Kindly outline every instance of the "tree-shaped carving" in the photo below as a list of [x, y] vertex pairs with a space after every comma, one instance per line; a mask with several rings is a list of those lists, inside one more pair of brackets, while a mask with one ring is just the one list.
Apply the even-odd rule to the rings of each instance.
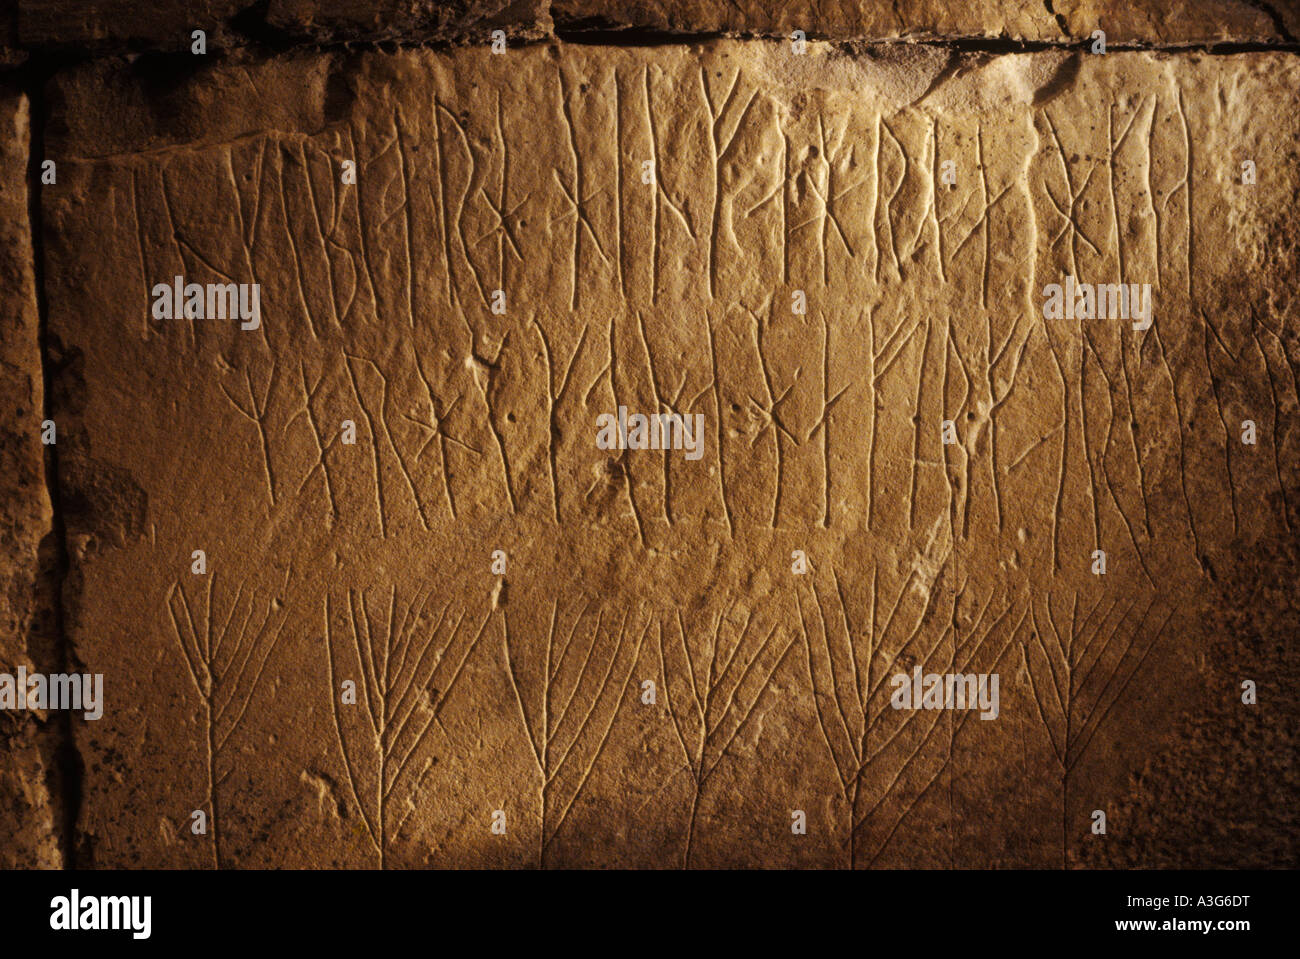
[[554, 599], [547, 634], [524, 644], [517, 636], [512, 639], [508, 614], [502, 614], [505, 665], [539, 776], [539, 815], [538, 868], [544, 868], [549, 847], [571, 813], [607, 743], [650, 625], [649, 618], [634, 644], [636, 615], [625, 609], [616, 632], [611, 621], [607, 627], [603, 611], [592, 617], [589, 602], [583, 602], [566, 633], [558, 603]]
[[691, 641], [679, 610], [675, 618], [677, 643], [672, 642], [671, 627], [666, 641], [662, 619], [658, 631], [665, 704], [684, 757], [691, 780], [691, 802], [683, 851], [683, 866], [690, 868], [701, 800], [710, 779], [749, 720], [756, 715], [758, 705], [794, 643], [793, 635], [784, 642], [775, 623], [764, 633], [755, 625], [753, 611], [747, 610], [738, 622], [736, 603], [714, 617], [711, 629], [699, 631], [701, 640]]
[[224, 831], [219, 802], [219, 789], [233, 770], [233, 763], [224, 761], [225, 749], [244, 718], [273, 651], [284, 628], [286, 616], [279, 597], [268, 598], [240, 583], [221, 614], [221, 595], [216, 586], [218, 574], [215, 570], [205, 575], [207, 588], [191, 599], [180, 581], [173, 584], [166, 599], [175, 637], [202, 706], [206, 734], [207, 802], [214, 868], [223, 866], [222, 836]]
[[1080, 621], [1077, 590], [1067, 610], [1055, 611], [1051, 592], [1043, 599], [1040, 623], [1040, 610], [1032, 607], [1032, 642], [1022, 642], [1022, 653], [1038, 712], [1061, 773], [1061, 868], [1069, 867], [1069, 795], [1072, 774], [1090, 746], [1094, 736], [1158, 642], [1172, 615], [1172, 609], [1154, 631], [1148, 625], [1157, 600], [1153, 598], [1139, 614], [1139, 602], [1126, 597], [1116, 599], [1099, 618], [1094, 618], [1102, 604], [1101, 596]]
[[[939, 629], [930, 629], [931, 594], [916, 589], [912, 575], [901, 584], [887, 612], [882, 608], [878, 566], [872, 573], [869, 610], [865, 622], [853, 620], [839, 573], [832, 568], [830, 582], [818, 587], [814, 574], [795, 594], [820, 730], [835, 768], [846, 813], [848, 866], [856, 869], [862, 850], [860, 833], [888, 803], [893, 824], [868, 858], [874, 864], [908, 813], [951, 763], [956, 736], [975, 711], [944, 717], [945, 711], [895, 710], [891, 705], [891, 678], [901, 672], [905, 661], [930, 670], [964, 674], [998, 663], [1028, 614], [1026, 609], [1000, 648], [990, 640], [1015, 609], [1015, 600], [1008, 600], [998, 613], [990, 616], [993, 594], [960, 640], [954, 631], [955, 614]], [[947, 753], [908, 802], [896, 794], [901, 785], [946, 724], [949, 734]]]
[[[381, 869], [386, 867], [390, 846], [417, 807], [414, 799], [433, 764], [428, 754], [430, 728], [440, 721], [441, 713], [487, 626], [491, 609], [476, 629], [463, 611], [456, 615], [448, 602], [434, 620], [430, 615], [431, 587], [404, 604], [393, 586], [384, 598], [381, 591], [372, 599], [355, 589], [339, 600], [324, 599], [325, 639], [329, 664], [330, 694], [338, 742], [343, 756], [349, 789], [361, 817], [360, 829], [370, 838]], [[344, 683], [353, 682], [354, 701], [344, 701]]]

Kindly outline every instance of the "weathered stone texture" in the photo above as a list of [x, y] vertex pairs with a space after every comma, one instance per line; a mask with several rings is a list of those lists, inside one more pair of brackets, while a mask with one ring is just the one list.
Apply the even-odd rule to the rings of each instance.
[[1039, 3], [1007, 0], [961, 3], [933, 0], [884, 3], [874, 0], [790, 3], [761, 0], [721, 3], [694, 0], [638, 0], [615, 4], [593, 0], [409, 0], [400, 4], [375, 0], [273, 0], [254, 4], [243, 0], [155, 0], [8, 0], [9, 16], [0, 21], [0, 41], [7, 22], [11, 38], [0, 45], [32, 52], [189, 52], [193, 30], [204, 30], [210, 51], [255, 44], [422, 43], [488, 44], [492, 31], [500, 29], [513, 39], [540, 39], [558, 31], [625, 30], [662, 33], [786, 37], [798, 28], [811, 37], [832, 40], [995, 38], [1041, 42], [1078, 42], [1103, 29], [1110, 43], [1201, 44], [1225, 42], [1294, 43], [1300, 31], [1300, 8], [1293, 0], [1265, 3], [1254, 0], [1132, 0], [1126, 3], [1080, 0]]
[[492, 30], [503, 29], [509, 37], [537, 39], [549, 33], [550, 21], [545, 0], [452, 0], [416, 0], [400, 3], [335, 0], [272, 0], [268, 3], [249, 3], [245, 0], [159, 0], [149, 3], [127, 0], [15, 0], [18, 43], [32, 51], [155, 52], [190, 53], [193, 31], [202, 29], [209, 52], [261, 42], [287, 44], [400, 41], [411, 43], [442, 42], [487, 42]]
[[1205, 43], [1229, 41], [1293, 42], [1300, 31], [1300, 10], [1294, 2], [1271, 4], [1241, 0], [1194, 0], [1172, 4], [1163, 0], [1139, 0], [1122, 4], [1093, 0], [1058, 0], [1039, 3], [1016, 0], [988, 0], [978, 3], [954, 3], [947, 0], [917, 0], [903, 4], [853, 0], [835, 0], [829, 3], [787, 3], [776, 0], [742, 0], [732, 3], [716, 3], [705, 0], [639, 0], [613, 5], [595, 0], [555, 0], [550, 7], [558, 25], [650, 30], [677, 33], [723, 33], [766, 36], [788, 36], [798, 28], [810, 36], [834, 40], [858, 39], [992, 37], [1031, 41], [1080, 41], [1103, 29], [1109, 43]]
[[[45, 481], [44, 450], [40, 440], [44, 403], [27, 188], [29, 111], [27, 99], [12, 88], [0, 87], [0, 316], [0, 475], [4, 475], [5, 493], [0, 500], [0, 673], [14, 674], [21, 665], [33, 671], [59, 663], [60, 652], [52, 625], [54, 598], [50, 591], [53, 542], [51, 509]], [[8, 711], [0, 712], [0, 817], [4, 839], [0, 846], [0, 866], [7, 868], [57, 867], [60, 863], [58, 804], [50, 795], [50, 769], [55, 738], [48, 726], [59, 722], [57, 715]]]

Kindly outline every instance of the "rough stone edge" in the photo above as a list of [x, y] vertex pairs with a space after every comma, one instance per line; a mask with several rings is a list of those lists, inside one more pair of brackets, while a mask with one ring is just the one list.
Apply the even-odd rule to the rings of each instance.
[[[487, 43], [492, 30], [503, 30], [512, 42], [553, 41], [630, 45], [689, 42], [693, 39], [788, 39], [776, 22], [741, 29], [721, 14], [674, 23], [664, 5], [651, 0], [593, 16], [587, 3], [562, 0], [454, 0], [417, 11], [348, 9], [319, 11], [314, 0], [216, 0], [202, 12], [187, 11], [175, 0], [173, 10], [159, 0], [149, 16], [108, 24], [62, 22], [66, 8], [50, 0], [0, 0], [0, 69], [11, 69], [30, 59], [157, 53], [189, 54], [189, 30], [205, 29], [209, 54], [258, 45], [281, 51], [297, 48], [389, 44], [448, 46]], [[1046, 3], [1032, 15], [1043, 20], [1042, 30], [1025, 31], [994, 23], [981, 30], [941, 32], [917, 26], [891, 27], [872, 31], [810, 21], [805, 27], [809, 38], [844, 43], [924, 43], [966, 45], [972, 48], [1078, 46], [1089, 43], [1095, 21], [1073, 21]], [[1117, 31], [1107, 41], [1114, 47], [1197, 49], [1241, 45], [1300, 49], [1300, 7], [1282, 0], [1238, 0], [1239, 9], [1269, 26], [1262, 30], [1211, 29], [1213, 24], [1198, 24], [1199, 34], [1176, 28], [1166, 36], [1144, 35], [1131, 29]], [[791, 19], [782, 11], [777, 20]]]
[[[39, 436], [46, 415], [47, 378], [42, 359], [42, 326], [39, 305], [30, 180], [31, 104], [25, 92], [10, 83], [0, 84], [0, 120], [4, 125], [0, 146], [0, 166], [5, 180], [0, 187], [0, 274], [6, 318], [0, 325], [0, 406], [3, 410], [0, 464], [6, 476], [0, 518], [3, 534], [0, 574], [0, 671], [12, 674], [20, 666], [39, 672], [61, 672], [64, 655], [59, 627], [60, 543], [50, 491], [49, 455]], [[9, 834], [0, 845], [0, 866], [7, 868], [59, 868], [66, 865], [63, 764], [68, 734], [65, 714], [16, 712], [0, 715], [0, 819]]]

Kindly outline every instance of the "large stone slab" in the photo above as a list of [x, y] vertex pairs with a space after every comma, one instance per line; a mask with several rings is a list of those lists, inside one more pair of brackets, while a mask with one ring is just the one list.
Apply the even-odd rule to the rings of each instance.
[[[1040, 53], [993, 56], [926, 49], [722, 41], [702, 45], [337, 53], [227, 62], [159, 85], [128, 65], [92, 63], [55, 79], [46, 151], [60, 160], [59, 188], [44, 191], [49, 323], [69, 359], [59, 374], [60, 474], [71, 558], [67, 623], [78, 657], [106, 675], [106, 716], [77, 733], [86, 771], [79, 839], [98, 865], [1057, 866], [1092, 860], [1147, 828], [1173, 835], [1200, 817], [1153, 755], [1235, 782], [1253, 775], [1252, 722], [1293, 749], [1295, 649], [1284, 592], [1294, 581], [1298, 497], [1295, 111], [1262, 109], [1292, 97], [1300, 66], [1291, 54]], [[893, 677], [913, 672], [998, 674], [999, 712], [895, 709]], [[699, 452], [600, 448], [598, 417], [619, 411], [701, 415]], [[175, 276], [197, 284], [259, 284], [259, 320], [165, 318], [154, 307]], [[1069, 283], [1150, 285], [1153, 321], [1045, 314], [1047, 288]], [[1295, 812], [1263, 822], [1246, 802], [1227, 808], [1255, 831], [1229, 833], [1242, 859], [1294, 862]], [[1141, 865], [1196, 864], [1167, 844], [1129, 845]], [[1223, 717], [1210, 747], [1192, 728], [1204, 716]], [[1107, 836], [1092, 835], [1094, 809], [1111, 816]], [[1258, 705], [1242, 704], [1242, 681], [1258, 683]]]

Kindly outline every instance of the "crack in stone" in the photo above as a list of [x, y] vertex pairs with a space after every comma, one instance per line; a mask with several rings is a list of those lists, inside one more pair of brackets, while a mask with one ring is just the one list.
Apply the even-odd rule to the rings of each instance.
[[[31, 236], [32, 264], [38, 324], [38, 339], [43, 385], [43, 418], [53, 419], [54, 380], [58, 371], [54, 368], [45, 281], [45, 265], [41, 186], [41, 167], [47, 114], [43, 88], [49, 77], [39, 70], [28, 70], [28, 81], [24, 86], [29, 105], [28, 178], [28, 224]], [[70, 567], [59, 475], [58, 443], [44, 447], [44, 476], [51, 509], [50, 531], [54, 544], [52, 568], [41, 570], [41, 588], [49, 591], [53, 633], [60, 659], [60, 668], [65, 672], [72, 671], [74, 658], [66, 625], [63, 593]], [[72, 710], [63, 710], [49, 723], [59, 731], [50, 795], [59, 797], [59, 840], [63, 869], [77, 868], [76, 829], [82, 802], [84, 764], [75, 744]]]
[[[210, 49], [207, 58], [214, 61], [241, 52], [260, 60], [287, 54], [412, 50], [419, 49], [450, 52], [471, 45], [463, 35], [405, 37], [312, 39], [266, 22], [267, 3], [263, 0], [246, 7], [224, 24], [232, 33], [248, 42]], [[601, 17], [570, 18], [559, 16], [538, 36], [511, 36], [512, 48], [551, 44], [632, 48], [705, 44], [721, 40], [789, 42], [789, 36], [769, 31], [666, 29], [623, 25]], [[935, 34], [920, 32], [894, 37], [855, 36], [818, 32], [813, 24], [805, 31], [808, 41], [831, 43], [848, 52], [867, 52], [874, 48], [909, 45], [997, 55], [1051, 51], [1076, 51], [1089, 49], [1092, 37], [1071, 35], [1063, 15], [1056, 12], [1051, 0], [1044, 0], [1044, 8], [1056, 19], [1064, 39], [1040, 40], [1004, 36]], [[1107, 40], [1107, 51], [1143, 51], [1226, 56], [1249, 52], [1300, 53], [1300, 39], [1291, 33], [1275, 8], [1264, 0], [1245, 0], [1271, 19], [1279, 39], [1244, 38], [1177, 41]], [[28, 49], [26, 62], [0, 71], [0, 78], [9, 78], [27, 86], [23, 79], [37, 74], [47, 79], [59, 71], [85, 62], [122, 57], [153, 59], [160, 64], [193, 57], [186, 51], [111, 48], [80, 51]]]

